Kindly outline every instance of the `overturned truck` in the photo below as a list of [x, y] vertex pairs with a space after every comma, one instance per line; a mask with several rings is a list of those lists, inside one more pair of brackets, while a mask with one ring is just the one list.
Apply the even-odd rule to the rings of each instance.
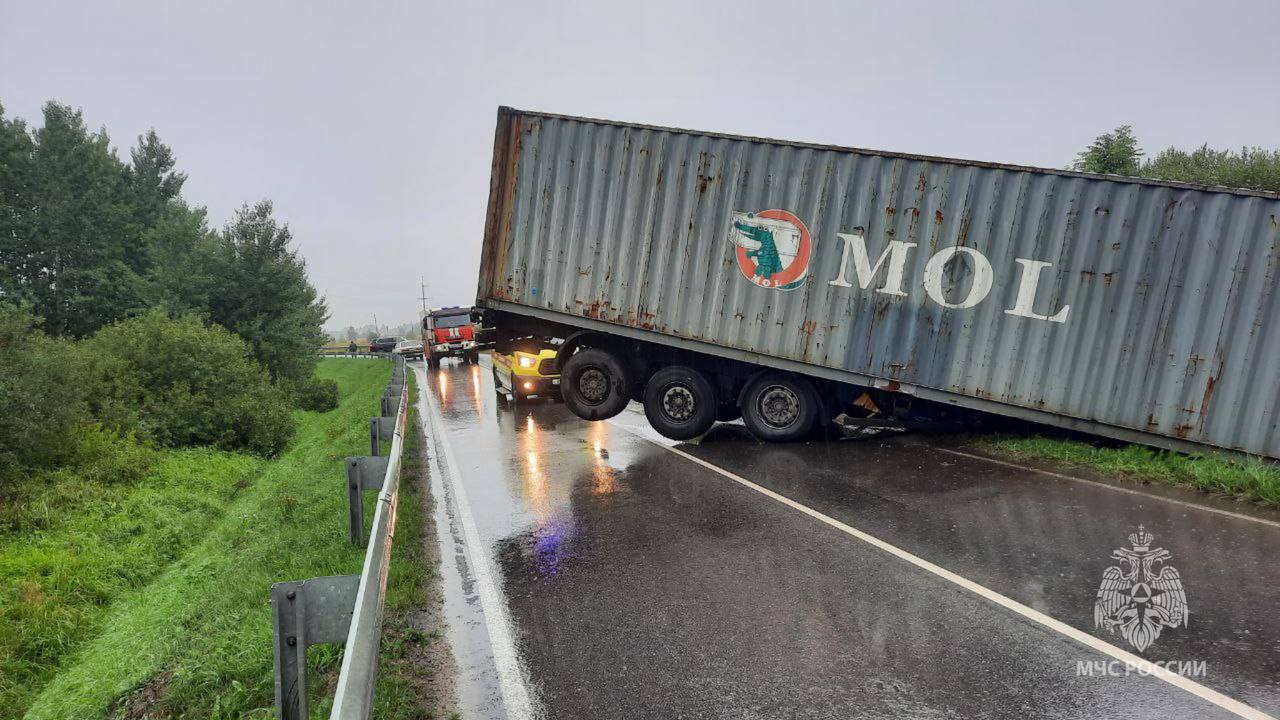
[[1280, 194], [687, 131], [500, 108], [476, 303], [500, 340], [531, 336], [563, 337], [558, 357], [565, 403], [583, 419], [605, 419], [639, 399], [655, 429], [677, 440], [695, 437], [716, 421], [739, 417], [761, 440], [801, 439], [856, 399], [886, 412], [965, 408], [1181, 450], [1215, 447], [1280, 458], [1280, 290]]

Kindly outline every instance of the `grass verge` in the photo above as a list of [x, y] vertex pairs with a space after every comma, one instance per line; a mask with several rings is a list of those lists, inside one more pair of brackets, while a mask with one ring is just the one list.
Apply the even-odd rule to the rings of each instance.
[[999, 454], [1022, 459], [1044, 460], [1070, 467], [1084, 468], [1105, 474], [1134, 480], [1194, 488], [1211, 493], [1227, 495], [1273, 507], [1280, 506], [1280, 467], [1255, 458], [1235, 458], [1216, 455], [1189, 455], [1134, 445], [1115, 447], [1100, 447], [1084, 442], [1066, 439], [1042, 437], [997, 436], [973, 439], [973, 445]]
[[[342, 398], [339, 408], [327, 413], [298, 412], [298, 435], [280, 458], [262, 463], [222, 509], [209, 508], [206, 530], [144, 586], [123, 594], [102, 610], [96, 633], [53, 676], [26, 711], [27, 718], [83, 718], [160, 716], [224, 718], [273, 716], [272, 650], [269, 587], [275, 581], [358, 572], [362, 554], [347, 542], [345, 527], [345, 494], [341, 491], [343, 457], [368, 453], [367, 424], [390, 372], [387, 363], [358, 360], [323, 360], [316, 374], [338, 381]], [[338, 664], [338, 648], [318, 645], [309, 652], [312, 673], [322, 673]], [[138, 533], [149, 532], [144, 522]]]
[[0, 537], [0, 681], [0, 718], [20, 717], [38, 693], [57, 673], [60, 666], [81, 644], [101, 630], [110, 604], [150, 583], [205, 534], [236, 496], [253, 481], [263, 462], [252, 457], [205, 449], [159, 451], [150, 469], [134, 482], [106, 484], [69, 470], [39, 478], [38, 488], [18, 504], [8, 506], [11, 530]]

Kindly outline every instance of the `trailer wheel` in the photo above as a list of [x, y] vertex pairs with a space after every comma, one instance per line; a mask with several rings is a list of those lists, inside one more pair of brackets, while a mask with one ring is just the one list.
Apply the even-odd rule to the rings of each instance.
[[645, 413], [651, 425], [663, 436], [676, 440], [687, 440], [705, 433], [715, 422], [719, 406], [719, 401], [713, 383], [701, 371], [687, 366], [673, 365], [657, 371], [645, 385], [644, 396]]
[[604, 420], [615, 416], [623, 410], [629, 401], [628, 389], [630, 382], [624, 365], [613, 353], [597, 348], [587, 348], [579, 351], [569, 358], [562, 371], [561, 392], [566, 406], [577, 416], [587, 420]]
[[767, 374], [752, 381], [745, 390], [742, 405], [742, 415], [744, 423], [754, 436], [763, 441], [784, 442], [802, 439], [808, 436], [817, 421], [820, 401], [812, 386], [802, 378], [785, 375]]

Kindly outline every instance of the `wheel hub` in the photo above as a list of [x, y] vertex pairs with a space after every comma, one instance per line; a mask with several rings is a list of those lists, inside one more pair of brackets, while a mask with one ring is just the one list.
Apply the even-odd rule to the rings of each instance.
[[683, 386], [677, 385], [668, 388], [665, 392], [662, 400], [664, 413], [672, 420], [678, 422], [685, 422], [692, 417], [696, 409], [696, 405], [694, 397], [690, 390]]
[[586, 401], [596, 405], [606, 399], [609, 393], [609, 385], [607, 376], [600, 369], [592, 367], [581, 372], [578, 382], [579, 395]]
[[797, 395], [790, 389], [780, 385], [774, 385], [765, 389], [760, 395], [758, 403], [759, 413], [761, 420], [773, 428], [782, 429], [794, 424], [799, 418], [800, 412], [800, 401]]

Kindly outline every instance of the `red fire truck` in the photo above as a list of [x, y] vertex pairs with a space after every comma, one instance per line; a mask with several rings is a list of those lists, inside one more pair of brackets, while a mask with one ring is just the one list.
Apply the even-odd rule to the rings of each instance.
[[479, 352], [475, 331], [471, 319], [472, 308], [454, 306], [434, 309], [423, 318], [423, 354], [429, 369], [434, 370], [439, 368], [441, 360], [448, 357], [457, 357], [472, 365], [478, 363]]

